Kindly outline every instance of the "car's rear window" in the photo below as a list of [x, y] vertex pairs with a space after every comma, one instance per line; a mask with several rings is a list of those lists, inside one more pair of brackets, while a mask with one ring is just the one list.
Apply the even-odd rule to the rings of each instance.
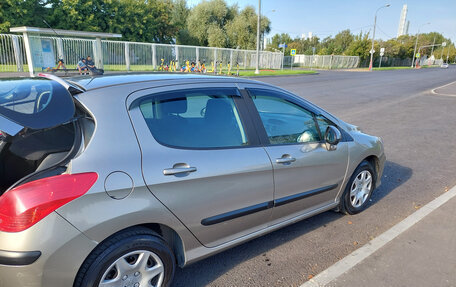
[[39, 129], [51, 127], [61, 124], [71, 119], [74, 114], [74, 104], [71, 96], [67, 90], [57, 82], [51, 80], [38, 78], [36, 79], [8, 79], [0, 80], [0, 115], [22, 126], [34, 129]]

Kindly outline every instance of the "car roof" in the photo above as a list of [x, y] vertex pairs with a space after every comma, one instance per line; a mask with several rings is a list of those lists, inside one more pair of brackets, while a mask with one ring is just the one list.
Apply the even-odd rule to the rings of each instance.
[[181, 80], [185, 82], [217, 81], [218, 82], [222, 81], [233, 82], [255, 82], [250, 80], [224, 76], [204, 75], [181, 73], [183, 74], [175, 73], [129, 73], [127, 74], [110, 74], [99, 76], [84, 76], [68, 78], [66, 80], [83, 88], [87, 91], [106, 87], [136, 83], [147, 82], [156, 82], [157, 85], [163, 84], [163, 82]]

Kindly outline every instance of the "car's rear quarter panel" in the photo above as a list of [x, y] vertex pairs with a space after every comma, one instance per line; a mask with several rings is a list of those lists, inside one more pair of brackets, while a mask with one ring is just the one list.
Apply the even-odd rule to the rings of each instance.
[[[129, 94], [147, 84], [133, 85], [114, 86], [95, 90], [79, 95], [78, 99], [94, 117], [96, 124], [94, 134], [85, 151], [78, 157], [72, 160], [70, 173], [97, 172], [99, 177], [97, 181], [87, 194], [69, 203], [58, 210], [61, 215], [92, 240], [100, 242], [117, 232], [132, 226], [152, 223], [165, 225], [174, 230], [181, 238], [184, 244], [183, 250], [197, 248], [201, 245], [182, 223], [159, 201], [152, 194], [145, 185], [141, 169], [141, 151], [127, 111], [126, 98]], [[123, 199], [113, 199], [105, 192], [105, 180], [111, 172], [122, 171], [130, 176], [134, 184], [134, 188], [130, 195]], [[120, 191], [131, 189], [131, 185], [121, 183], [116, 186]]]

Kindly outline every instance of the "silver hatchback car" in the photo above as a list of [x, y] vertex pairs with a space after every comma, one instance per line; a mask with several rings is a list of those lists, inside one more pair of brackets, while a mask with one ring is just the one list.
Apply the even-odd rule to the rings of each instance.
[[305, 100], [280, 88], [251, 80], [208, 76], [160, 74], [128, 74], [63, 80], [54, 76], [43, 74], [38, 77], [0, 80], [0, 287], [101, 286], [167, 286], [171, 283], [175, 269], [302, 219], [332, 209], [353, 215], [366, 208], [373, 190], [380, 184], [385, 158], [382, 139], [364, 133]]

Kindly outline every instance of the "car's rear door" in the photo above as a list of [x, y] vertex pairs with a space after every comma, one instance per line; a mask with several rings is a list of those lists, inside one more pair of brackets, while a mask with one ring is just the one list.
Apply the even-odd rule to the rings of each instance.
[[271, 215], [273, 194], [273, 179], [271, 163], [267, 154], [260, 144], [240, 94], [235, 85], [230, 83], [207, 83], [197, 84], [175, 85], [171, 87], [153, 88], [136, 92], [128, 97], [128, 108], [142, 151], [142, 166], [144, 179], [150, 190], [172, 213], [176, 215], [205, 246], [212, 247], [238, 238], [266, 227]]
[[67, 122], [73, 118], [75, 111], [74, 102], [72, 96], [66, 87], [56, 81], [43, 78], [8, 78], [0, 80], [0, 130], [12, 137], [25, 128], [36, 130], [55, 127]]
[[251, 113], [256, 119], [258, 130], [266, 150], [272, 161], [274, 172], [275, 191], [274, 198], [274, 207], [271, 224], [277, 223], [305, 213], [316, 211], [335, 203], [336, 198], [345, 177], [348, 161], [348, 143], [343, 141], [338, 144], [334, 150], [328, 150], [322, 138], [326, 127], [330, 124], [329, 120], [320, 115], [311, 106], [307, 106], [282, 90], [251, 84], [244, 84], [245, 92], [250, 100], [250, 109], [256, 111]]

